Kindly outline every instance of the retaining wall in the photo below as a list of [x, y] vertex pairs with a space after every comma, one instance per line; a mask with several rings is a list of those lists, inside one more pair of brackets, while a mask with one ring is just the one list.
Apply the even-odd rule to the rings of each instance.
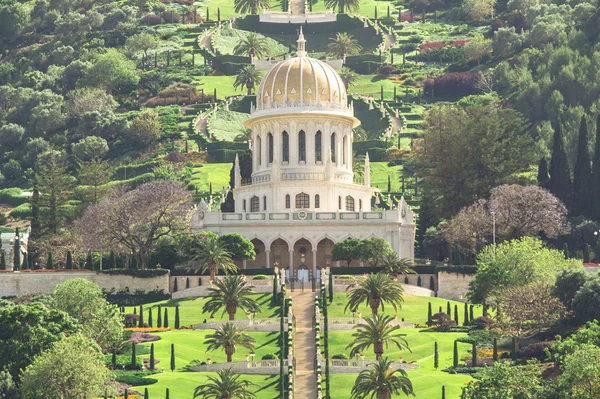
[[469, 283], [474, 279], [475, 275], [456, 273], [451, 273], [444, 271], [440, 271], [438, 274], [438, 280], [439, 288], [437, 293], [438, 297], [448, 299], [459, 301], [466, 301], [465, 297], [469, 287]]

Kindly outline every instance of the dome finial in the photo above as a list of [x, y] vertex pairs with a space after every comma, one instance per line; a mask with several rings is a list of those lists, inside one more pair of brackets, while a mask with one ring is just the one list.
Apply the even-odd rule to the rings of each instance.
[[307, 54], [305, 47], [306, 41], [303, 34], [302, 26], [301, 24], [300, 29], [299, 36], [297, 42], [298, 43], [297, 54], [300, 57], [306, 56]]

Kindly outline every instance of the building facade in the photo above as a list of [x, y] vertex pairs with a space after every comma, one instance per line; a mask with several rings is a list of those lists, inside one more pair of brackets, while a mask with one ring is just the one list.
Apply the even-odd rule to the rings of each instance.
[[356, 176], [353, 170], [352, 157], [353, 129], [361, 124], [353, 115], [353, 106], [348, 100], [344, 82], [333, 68], [324, 62], [308, 57], [305, 48], [305, 41], [301, 31], [298, 41], [297, 56], [278, 63], [265, 74], [258, 89], [256, 103], [245, 125], [252, 130], [252, 172], [250, 181], [242, 182], [239, 162], [236, 156], [233, 194], [235, 202], [235, 213], [209, 212], [206, 203], [202, 202], [193, 215], [192, 232], [212, 231], [218, 234], [237, 232], [253, 241], [258, 256], [255, 261], [242, 263], [241, 267], [284, 267], [291, 278], [303, 281], [319, 277], [319, 268], [340, 265], [330, 259], [333, 244], [350, 237], [357, 238], [380, 237], [386, 239], [401, 258], [414, 258], [415, 217], [403, 198], [397, 209], [378, 211], [371, 210], [372, 199], [377, 189], [371, 187], [369, 158], [366, 154], [363, 177]]

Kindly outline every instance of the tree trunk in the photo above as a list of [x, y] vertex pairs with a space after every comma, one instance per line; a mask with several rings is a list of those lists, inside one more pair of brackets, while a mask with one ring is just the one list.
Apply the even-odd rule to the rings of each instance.
[[230, 363], [232, 362], [232, 356], [235, 351], [233, 347], [225, 347], [225, 350], [227, 358], [227, 362]]
[[376, 356], [376, 360], [380, 360], [381, 359], [384, 352], [384, 346], [383, 342], [379, 341], [378, 341], [374, 343], [374, 352]]
[[373, 316], [378, 314], [378, 308], [381, 302], [381, 300], [376, 298], [372, 298], [374, 299], [371, 299], [369, 304], [371, 308]]
[[339, 5], [339, 13], [342, 14], [344, 13], [345, 7], [345, 0], [340, 0]]
[[390, 399], [392, 398], [391, 394], [387, 388], [383, 388], [380, 392], [377, 393], [377, 399]]
[[209, 269], [210, 271], [210, 276], [211, 280], [215, 280], [218, 269], [218, 266], [215, 264], [211, 264]]
[[229, 316], [229, 320], [232, 321], [234, 320], [236, 312], [237, 312], [237, 305], [233, 304], [226, 306], [226, 309]]

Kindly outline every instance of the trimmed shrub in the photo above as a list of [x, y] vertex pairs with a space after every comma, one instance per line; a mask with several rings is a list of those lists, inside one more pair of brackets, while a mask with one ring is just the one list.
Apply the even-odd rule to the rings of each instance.
[[262, 356], [261, 360], [275, 360], [279, 358], [274, 354], [267, 354]]
[[169, 269], [106, 269], [108, 270], [97, 271], [97, 273], [112, 275], [126, 275], [134, 277], [143, 278], [150, 278], [169, 274]]
[[25, 203], [18, 206], [11, 211], [9, 215], [14, 218], [19, 219], [25, 219], [31, 217], [32, 213], [31, 209], [31, 205], [29, 203]]
[[529, 345], [523, 349], [518, 353], [518, 357], [524, 360], [536, 359], [542, 361], [547, 358], [547, 354], [546, 350], [549, 350], [554, 343], [554, 341], [548, 341], [546, 342], [540, 342]]
[[126, 314], [125, 317], [124, 323], [126, 328], [132, 328], [136, 327], [139, 323], [139, 319], [140, 319], [139, 315], [135, 314]]
[[431, 96], [432, 94], [436, 97], [458, 98], [479, 93], [478, 84], [482, 77], [481, 73], [459, 72], [451, 73], [432, 79], [427, 79], [424, 83], [424, 94]]
[[332, 357], [332, 359], [344, 360], [348, 360], [348, 356], [345, 354], [334, 354]]
[[255, 276], [251, 279], [256, 280], [268, 280], [269, 278], [269, 277], [263, 274], [260, 274]]
[[158, 382], [158, 380], [153, 378], [147, 378], [154, 373], [150, 371], [127, 371], [115, 370], [113, 373], [116, 381], [125, 384], [133, 386], [137, 386], [148, 385]]

